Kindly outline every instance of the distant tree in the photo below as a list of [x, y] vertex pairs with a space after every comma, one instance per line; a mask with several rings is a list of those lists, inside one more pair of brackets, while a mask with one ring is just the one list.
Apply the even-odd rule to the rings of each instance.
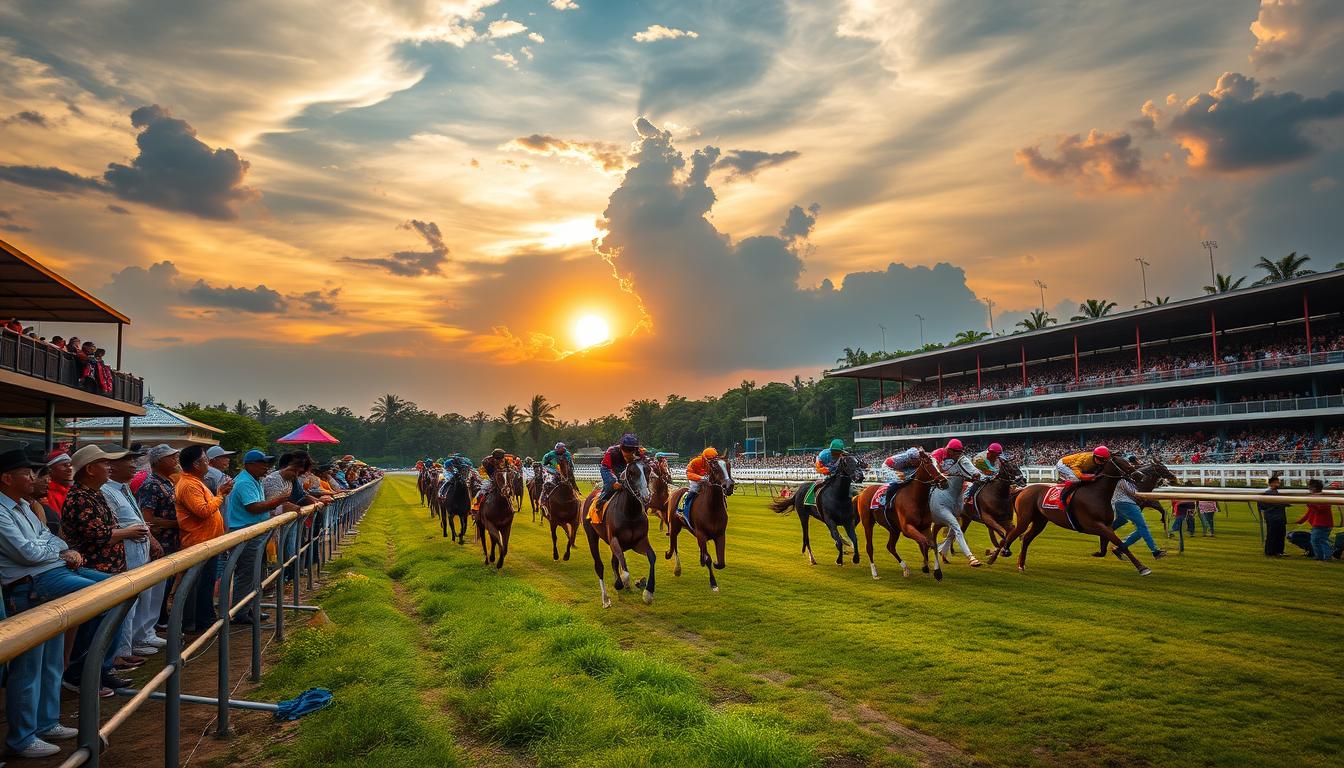
[[270, 423], [278, 414], [277, 408], [266, 399], [262, 398], [258, 400], [254, 410], [254, 416], [259, 423], [266, 425]]
[[1207, 285], [1202, 288], [1206, 294], [1218, 294], [1231, 292], [1240, 289], [1246, 279], [1244, 276], [1233, 279], [1230, 275], [1225, 275], [1220, 273], [1215, 276], [1215, 283], [1212, 285]]
[[1151, 300], [1146, 299], [1140, 304], [1143, 306], [1159, 306], [1169, 304], [1171, 297], [1169, 296], [1156, 296]]
[[507, 404], [500, 416], [500, 420], [505, 430], [511, 433], [515, 431], [518, 426], [522, 424], [525, 418], [523, 414], [515, 404]]
[[543, 432], [546, 428], [554, 428], [558, 422], [555, 416], [558, 405], [548, 402], [544, 395], [537, 394], [532, 397], [525, 416], [528, 433], [532, 439], [533, 447], [539, 451]]
[[481, 438], [485, 427], [488, 423], [490, 419], [489, 415], [482, 411], [477, 411], [467, 420], [472, 424], [477, 441]]
[[334, 409], [333, 413], [338, 416], [348, 418], [352, 418], [354, 415], [353, 411], [349, 408], [345, 406], [340, 406]]
[[1314, 274], [1314, 270], [1307, 269], [1303, 266], [1310, 260], [1310, 256], [1303, 254], [1299, 256], [1295, 251], [1277, 260], [1272, 260], [1266, 257], [1261, 257], [1255, 266], [1265, 271], [1266, 275], [1253, 284], [1260, 285], [1292, 279], [1303, 276]]
[[[179, 410], [186, 417], [225, 430], [219, 435], [220, 445], [230, 451], [241, 452], [254, 448], [263, 448], [270, 442], [266, 428], [253, 418], [231, 412], [226, 406], [206, 409], [185, 407]], [[182, 404], [188, 406], [192, 404]]]
[[233, 408], [233, 413], [242, 416], [251, 417], [254, 412], [253, 408], [240, 398], [235, 404]]
[[1051, 316], [1044, 310], [1037, 309], [1031, 311], [1028, 317], [1015, 324], [1027, 331], [1031, 331], [1043, 329], [1051, 325], [1056, 324], [1056, 319]]
[[200, 403], [195, 401], [189, 401], [185, 402], [180, 402], [177, 406], [175, 410], [179, 412], [190, 411], [199, 411], [204, 410]]
[[377, 398], [370, 410], [371, 419], [385, 424], [395, 421], [407, 411], [407, 402], [397, 395], [389, 393]]
[[1079, 305], [1079, 314], [1071, 317], [1071, 321], [1076, 321], [1099, 318], [1108, 314], [1116, 306], [1116, 302], [1103, 299], [1088, 299]]
[[972, 343], [986, 338], [990, 335], [987, 331], [969, 330], [958, 332], [951, 342], [951, 346], [955, 346], [963, 344]]

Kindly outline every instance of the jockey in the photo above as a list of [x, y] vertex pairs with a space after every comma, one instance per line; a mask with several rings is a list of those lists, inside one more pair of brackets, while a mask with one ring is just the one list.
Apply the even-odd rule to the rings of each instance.
[[1003, 451], [1002, 444], [995, 442], [990, 444], [986, 450], [979, 453], [972, 460], [972, 464], [978, 471], [984, 475], [983, 479], [974, 481], [968, 486], [965, 499], [972, 499], [983, 484], [997, 477], [1001, 470], [1001, 459]]
[[[541, 463], [545, 476], [543, 483], [543, 487], [539, 503], [546, 503], [558, 480], [558, 467], [561, 460], [568, 460], [572, 466], [573, 458], [564, 442], [557, 442], [552, 450], [546, 453], [542, 458]], [[578, 493], [577, 485], [574, 485], [576, 494]]]
[[[948, 536], [943, 545], [939, 546], [936, 555], [940, 555], [945, 551], [950, 551], [953, 541], [967, 558], [971, 567], [978, 567], [982, 564], [972, 553], [965, 540], [959, 520], [964, 497], [960, 495], [945, 502], [937, 494], [930, 494], [930, 510], [935, 522], [940, 523], [948, 529]], [[959, 439], [953, 438], [942, 448], [935, 450], [931, 455], [946, 475], [974, 482], [981, 482], [986, 478], [964, 454], [964, 446]], [[947, 504], [956, 504], [956, 509], [948, 508]]]
[[689, 518], [692, 503], [700, 491], [703, 482], [709, 479], [709, 463], [717, 459], [719, 455], [716, 449], [712, 446], [706, 448], [689, 462], [686, 468], [686, 477], [689, 483], [689, 487], [683, 499], [682, 513], [684, 517]]
[[884, 501], [884, 510], [889, 515], [892, 510], [897, 490], [911, 478], [907, 473], [918, 466], [920, 454], [923, 448], [916, 446], [897, 453], [889, 457], [884, 461], [884, 465], [895, 473], [896, 479], [888, 484]]
[[507, 454], [503, 449], [495, 448], [491, 454], [483, 459], [478, 472], [484, 480], [477, 493], [477, 499], [483, 499], [491, 487], [492, 483], [492, 475], [498, 470], [507, 465]]
[[1109, 449], [1102, 444], [1090, 451], [1084, 451], [1064, 456], [1057, 462], [1056, 469], [1060, 480], [1066, 483], [1071, 488], [1081, 483], [1092, 481], [1105, 463], [1111, 456]]
[[594, 506], [600, 508], [620, 487], [618, 477], [630, 463], [638, 460], [640, 453], [639, 439], [632, 433], [626, 433], [621, 438], [619, 443], [608, 448], [600, 462], [599, 468], [603, 485], [602, 490], [595, 502]]
[[839, 438], [834, 438], [827, 448], [818, 453], [815, 460], [815, 470], [824, 477], [814, 487], [814, 493], [819, 492], [830, 479], [841, 458], [846, 455], [846, 451], [843, 440]]

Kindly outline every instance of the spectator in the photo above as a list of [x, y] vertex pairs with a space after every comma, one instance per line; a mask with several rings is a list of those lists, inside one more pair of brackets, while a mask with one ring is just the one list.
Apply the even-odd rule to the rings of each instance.
[[[268, 520], [277, 510], [285, 511], [297, 508], [289, 502], [290, 490], [287, 486], [268, 498], [261, 481], [267, 474], [275, 458], [253, 448], [243, 456], [243, 469], [235, 478], [233, 491], [229, 494], [226, 506], [226, 521], [229, 532], [239, 530]], [[233, 593], [235, 601], [257, 588], [254, 576], [256, 559], [259, 553], [255, 544], [245, 544], [236, 566]], [[250, 609], [240, 613], [234, 622], [251, 624], [254, 620]], [[261, 622], [270, 618], [262, 613]]]
[[70, 454], [63, 451], [54, 451], [48, 456], [47, 465], [50, 476], [48, 491], [48, 504], [60, 515], [73, 478], [73, 472]]
[[[1135, 529], [1122, 544], [1127, 549], [1141, 539], [1148, 546], [1153, 557], [1157, 559], [1165, 557], [1166, 553], [1157, 547], [1144, 517], [1137, 496], [1138, 489], [1130, 479], [1124, 478], [1119, 481], [1113, 494], [1112, 503], [1116, 515], [1111, 528], [1116, 530], [1131, 522]], [[1116, 557], [1123, 557], [1119, 550], [1113, 550]], [[1133, 457], [1127, 457], [1132, 462]]]
[[49, 468], [44, 464], [36, 470], [33, 494], [28, 499], [30, 507], [36, 512], [40, 510], [43, 514], [46, 525], [53, 535], [59, 538], [61, 534], [59, 513], [50, 505], [48, 497], [49, 493], [50, 474]]
[[[186, 548], [222, 536], [225, 529], [221, 511], [227, 495], [232, 490], [232, 481], [228, 480], [220, 486], [222, 495], [217, 496], [205, 485], [204, 478], [209, 467], [203, 446], [191, 445], [181, 451], [182, 474], [175, 489], [176, 518], [179, 526], [180, 546]], [[206, 560], [189, 595], [179, 595], [178, 599], [186, 600], [183, 623], [184, 631], [191, 632], [203, 631], [217, 619], [214, 603], [214, 597], [218, 566], [218, 556], [213, 556]]]
[[[108, 482], [102, 486], [101, 491], [115, 514], [119, 526], [141, 530], [145, 533], [144, 539], [132, 538], [124, 541], [127, 570], [136, 569], [163, 555], [161, 546], [155, 538], [148, 534], [150, 530], [128, 484], [135, 472], [135, 462], [141, 457], [130, 451], [124, 457], [110, 461]], [[123, 658], [133, 656], [143, 657], [156, 654], [167, 642], [153, 631], [166, 586], [164, 582], [142, 592], [128, 613], [119, 638], [117, 655]]]
[[[1264, 554], [1268, 557], [1286, 557], [1284, 550], [1286, 531], [1286, 513], [1287, 505], [1261, 502], [1257, 505], [1265, 525], [1265, 533]], [[1276, 474], [1269, 478], [1265, 495], [1279, 495], [1282, 482], [1282, 477]]]
[[230, 457], [237, 452], [225, 450], [222, 446], [216, 445], [209, 448], [206, 452], [206, 456], [209, 466], [204, 481], [206, 485], [212, 492], [219, 494], [221, 485], [230, 477], [227, 473], [230, 468]]
[[271, 498], [283, 491], [289, 492], [288, 500], [299, 506], [316, 503], [317, 499], [309, 495], [300, 484], [299, 478], [306, 470], [305, 462], [308, 453], [301, 451], [282, 453], [277, 462], [276, 469], [266, 476], [263, 483], [266, 498]]
[[[137, 502], [147, 523], [151, 526], [152, 535], [156, 538], [165, 554], [175, 553], [179, 548], [179, 532], [176, 517], [175, 491], [172, 477], [180, 472], [179, 451], [166, 444], [158, 444], [147, 452], [148, 466], [147, 473], [136, 493]], [[168, 603], [173, 587], [168, 584], [160, 608], [159, 625], [166, 626], [168, 615]], [[173, 581], [180, 582], [180, 574]]]
[[[1311, 528], [1310, 541], [1312, 550], [1311, 554], [1317, 561], [1328, 562], [1332, 556], [1330, 535], [1334, 526], [1334, 512], [1331, 504], [1308, 504], [1304, 515], [1298, 520], [1297, 524], [1308, 523]], [[1323, 493], [1324, 487], [1320, 479], [1314, 478], [1308, 481], [1308, 491], [1313, 494]]]
[[1214, 537], [1214, 518], [1218, 510], [1218, 502], [1211, 500], [1200, 500], [1198, 503], [1199, 517], [1201, 529], [1201, 535], [1205, 537]]

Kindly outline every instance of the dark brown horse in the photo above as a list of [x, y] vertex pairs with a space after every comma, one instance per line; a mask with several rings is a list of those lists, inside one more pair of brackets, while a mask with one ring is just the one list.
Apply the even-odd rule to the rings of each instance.
[[534, 523], [537, 519], [537, 514], [540, 510], [543, 522], [546, 517], [546, 511], [540, 507], [540, 499], [544, 482], [544, 472], [541, 462], [534, 462], [531, 467], [532, 472], [526, 483], [526, 488]]
[[[1147, 466], [1136, 469], [1132, 476], [1132, 481], [1138, 491], [1147, 493], [1153, 490], [1164, 481], [1174, 485], [1179, 485], [1180, 481], [1161, 461], [1154, 457]], [[1154, 509], [1161, 517], [1163, 531], [1167, 528], [1166, 510], [1157, 501], [1141, 499], [1138, 502], [1141, 514], [1144, 508]], [[1107, 541], [1103, 536], [1100, 540], [1100, 550], [1095, 556], [1104, 557], [1107, 550]], [[1112, 553], [1118, 558], [1123, 556], [1119, 550], [1113, 549]]]
[[544, 519], [549, 521], [553, 546], [553, 559], [560, 559], [556, 532], [558, 527], [567, 534], [567, 545], [562, 559], [568, 562], [581, 521], [581, 510], [582, 502], [574, 479], [572, 462], [567, 457], [558, 459], [557, 467], [558, 481], [546, 497], [545, 504], [541, 506], [541, 513]]
[[632, 461], [617, 478], [621, 487], [610, 498], [600, 523], [595, 524], [588, 514], [600, 489], [595, 488], [583, 502], [583, 527], [589, 543], [600, 588], [603, 608], [610, 607], [611, 601], [605, 586], [603, 559], [599, 549], [599, 541], [606, 541], [612, 553], [612, 567], [615, 574], [614, 588], [619, 591], [630, 585], [631, 576], [626, 561], [626, 550], [633, 550], [645, 555], [650, 566], [647, 580], [633, 586], [643, 586], [643, 601], [650, 605], [654, 598], [656, 555], [648, 539], [648, 517], [646, 512], [649, 495], [646, 468], [642, 462]]
[[[421, 468], [418, 475], [417, 482], [417, 487], [420, 497], [420, 503], [424, 506], [432, 499], [431, 492], [435, 487], [431, 478], [433, 471], [433, 466], [427, 466]], [[432, 504], [429, 504], [432, 517], [434, 513]]]
[[512, 473], [509, 487], [513, 504], [516, 511], [521, 511], [523, 504], [523, 500], [525, 493], [525, 486], [521, 464], [515, 464], [510, 467]]
[[819, 491], [815, 492], [814, 504], [806, 504], [806, 494], [813, 483], [807, 482], [800, 484], [791, 495], [769, 503], [770, 508], [777, 513], [785, 513], [791, 509], [797, 513], [801, 524], [803, 537], [802, 552], [806, 554], [811, 564], [817, 565], [810, 546], [809, 519], [816, 518], [826, 525], [837, 547], [838, 552], [836, 564], [843, 565], [845, 547], [839, 532], [840, 527], [844, 529], [853, 545], [853, 563], [859, 563], [859, 554], [856, 528], [858, 521], [850, 491], [854, 483], [862, 482], [867, 465], [852, 454], [846, 454], [840, 458], [829, 482]]
[[[691, 523], [691, 531], [699, 545], [701, 565], [707, 568], [711, 590], [715, 592], [720, 591], [713, 570], [725, 568], [725, 537], [728, 520], [727, 511], [727, 497], [733, 494], [734, 488], [730, 462], [722, 457], [706, 462], [707, 474], [700, 484], [700, 490], [687, 513]], [[665, 504], [663, 511], [669, 521], [670, 548], [664, 557], [674, 559], [674, 576], [681, 576], [681, 564], [678, 551], [678, 533], [687, 526], [681, 516], [675, 511], [688, 489], [678, 489]], [[714, 542], [715, 557], [711, 558], [708, 549], [708, 542]]]
[[666, 526], [670, 533], [668, 502], [672, 489], [672, 480], [669, 469], [664, 462], [655, 460], [650, 463], [650, 477], [649, 481], [650, 499], [647, 511], [655, 515], [659, 521], [659, 530], [664, 530]]
[[[856, 512], [863, 527], [871, 574], [875, 580], [879, 578], [873, 556], [873, 525], [880, 525], [888, 531], [887, 549], [897, 560], [905, 577], [909, 578], [910, 570], [897, 551], [896, 544], [902, 533], [919, 544], [925, 559], [924, 573], [928, 572], [927, 550], [932, 545], [926, 528], [932, 517], [929, 507], [929, 496], [932, 489], [946, 487], [947, 480], [930, 455], [922, 450], [918, 454], [918, 463], [912, 478], [898, 489], [889, 515], [885, 501], [879, 509], [872, 510], [872, 499], [881, 485], [867, 486], [854, 500]], [[907, 531], [905, 523], [908, 519], [915, 526]], [[935, 570], [935, 577], [941, 579], [941, 568]]]
[[1111, 501], [1116, 486], [1120, 480], [1134, 477], [1134, 468], [1119, 457], [1111, 456], [1104, 461], [1095, 479], [1077, 486], [1060, 510], [1041, 504], [1052, 484], [1040, 483], [1028, 485], [1015, 497], [1016, 524], [988, 560], [992, 565], [1005, 548], [1021, 536], [1022, 542], [1018, 558], [1018, 570], [1024, 572], [1028, 549], [1031, 542], [1051, 522], [1063, 528], [1098, 537], [1112, 545], [1130, 560], [1140, 575], [1150, 575], [1152, 570], [1142, 564], [1123, 544], [1111, 527], [1115, 515]]
[[[964, 533], [975, 520], [981, 522], [989, 531], [991, 547], [985, 550], [985, 554], [991, 554], [1007, 534], [1014, 522], [1013, 498], [1015, 491], [1026, 485], [1026, 476], [1017, 466], [1007, 459], [1001, 459], [999, 473], [991, 480], [982, 484], [967, 499], [958, 520]], [[945, 527], [936, 523], [933, 528], [934, 540]], [[942, 557], [942, 563], [949, 563], [946, 552]], [[1011, 550], [1005, 549], [1004, 556], [1011, 555]]]
[[[516, 467], [506, 462], [501, 462], [491, 478], [491, 485], [481, 500], [480, 507], [476, 514], [477, 534], [481, 541], [486, 564], [495, 563], [496, 570], [502, 568], [508, 549], [508, 543], [515, 512], [511, 490], [520, 476]], [[487, 537], [489, 541], [488, 553], [486, 543]]]
[[453, 464], [435, 488], [432, 494], [433, 504], [438, 508], [443, 536], [453, 539], [460, 545], [465, 544], [465, 534], [467, 530], [467, 518], [471, 511], [471, 502], [473, 494], [472, 478], [477, 476], [468, 466]]

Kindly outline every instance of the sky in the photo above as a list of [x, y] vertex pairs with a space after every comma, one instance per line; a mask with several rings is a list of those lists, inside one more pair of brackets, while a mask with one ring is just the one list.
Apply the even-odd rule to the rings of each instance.
[[1308, 252], [1319, 269], [1344, 259], [1344, 6], [1335, 0], [1189, 0], [1185, 2], [841, 1], [356, 0], [350, 1], [12, 0], [0, 6], [0, 235], [130, 316], [124, 361], [161, 401], [309, 403], [363, 409], [387, 391], [439, 412], [494, 412], [544, 393], [568, 420], [607, 414], [636, 398], [717, 393], [740, 382], [816, 376], [848, 347], [909, 348], [936, 341], [964, 330], [1004, 330], [1040, 304], [1065, 319], [1087, 298], [1108, 298], [1127, 310], [1144, 299], [1141, 258], [1150, 296], [1192, 297], [1210, 280], [1205, 240], [1217, 240], [1216, 270], [1242, 276], [1261, 257]]

